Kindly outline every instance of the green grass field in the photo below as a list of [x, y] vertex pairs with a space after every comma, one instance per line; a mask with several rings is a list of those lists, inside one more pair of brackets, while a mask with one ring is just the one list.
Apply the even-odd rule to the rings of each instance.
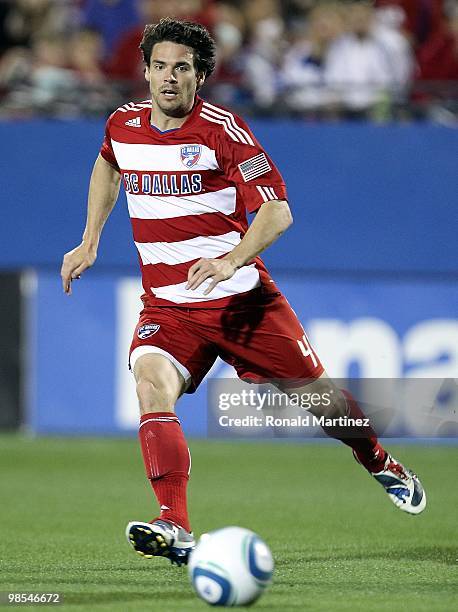
[[[353, 460], [350, 452], [341, 445], [191, 441], [193, 464], [189, 501], [195, 534], [233, 523], [256, 530], [270, 545], [276, 561], [275, 582], [254, 607], [260, 610], [363, 611], [450, 611], [457, 608], [457, 447], [391, 447], [394, 455], [419, 472], [428, 493], [429, 506], [419, 518], [406, 515], [392, 506], [382, 489]], [[18, 436], [1, 436], [0, 441], [0, 591], [62, 592], [65, 604], [56, 609], [99, 611], [183, 611], [211, 609], [193, 595], [185, 569], [172, 566], [164, 559], [145, 560], [134, 554], [124, 539], [125, 522], [133, 519], [150, 520], [158, 509], [144, 474], [137, 440], [26, 439]]]

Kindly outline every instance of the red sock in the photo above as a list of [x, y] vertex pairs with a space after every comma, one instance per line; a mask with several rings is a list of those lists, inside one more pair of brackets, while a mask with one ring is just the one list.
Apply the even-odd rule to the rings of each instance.
[[[386, 457], [386, 452], [378, 441], [377, 435], [370, 425], [365, 427], [344, 428], [336, 427], [325, 427], [323, 428], [327, 434], [341, 441], [352, 448], [361, 464], [369, 470], [373, 472], [377, 472], [382, 470], [384, 466]], [[342, 390], [346, 400], [347, 406], [347, 416], [356, 419], [364, 419], [366, 418], [353, 397], [349, 391]]]
[[190, 456], [186, 441], [179, 421], [175, 414], [170, 412], [155, 412], [142, 415], [140, 421], [139, 437], [147, 476], [151, 483], [161, 509], [159, 518], [170, 521], [190, 532], [190, 526], [188, 517], [186, 493], [190, 469]]

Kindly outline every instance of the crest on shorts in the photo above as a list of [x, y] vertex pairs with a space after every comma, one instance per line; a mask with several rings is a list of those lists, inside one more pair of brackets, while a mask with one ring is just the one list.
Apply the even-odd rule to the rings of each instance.
[[201, 145], [185, 145], [180, 148], [181, 161], [187, 168], [191, 168], [196, 165], [199, 160], [201, 155], [202, 149]]
[[145, 339], [153, 335], [160, 329], [160, 325], [158, 324], [145, 324], [138, 329], [137, 334], [140, 339]]

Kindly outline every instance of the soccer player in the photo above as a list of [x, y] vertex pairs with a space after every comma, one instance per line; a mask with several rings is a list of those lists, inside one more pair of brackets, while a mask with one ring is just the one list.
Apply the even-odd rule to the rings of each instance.
[[[274, 283], [258, 255], [273, 243], [292, 223], [285, 185], [276, 167], [243, 120], [227, 110], [204, 101], [196, 94], [215, 67], [215, 44], [207, 30], [200, 25], [167, 18], [145, 28], [141, 46], [152, 100], [128, 103], [116, 110], [107, 121], [105, 138], [91, 176], [86, 227], [81, 244], [64, 256], [61, 273], [64, 291], [70, 295], [73, 281], [95, 262], [102, 229], [118, 197], [121, 179], [124, 185], [142, 274], [144, 304], [130, 349], [130, 367], [135, 377], [140, 410], [139, 436], [146, 472], [160, 506], [160, 516], [150, 522], [135, 521], [128, 524], [126, 534], [135, 551], [146, 556], [165, 556], [177, 564], [185, 563], [195, 543], [188, 518], [186, 494], [191, 464], [189, 451], [174, 407], [181, 394], [194, 392], [218, 356], [236, 368], [239, 378], [254, 382], [273, 381], [284, 393], [332, 393], [332, 405], [312, 408], [315, 416], [360, 418], [362, 414], [352, 397], [340, 391], [328, 377], [293, 310]], [[371, 428], [323, 427], [327, 433], [351, 447], [356, 458], [383, 487], [394, 505], [411, 514], [419, 514], [426, 506], [426, 497], [418, 478], [385, 451]], [[250, 226], [247, 222], [246, 211], [256, 214]]]

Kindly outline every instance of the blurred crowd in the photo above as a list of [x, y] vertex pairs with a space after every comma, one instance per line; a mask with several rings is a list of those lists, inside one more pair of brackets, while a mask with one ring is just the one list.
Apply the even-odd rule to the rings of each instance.
[[256, 114], [296, 115], [308, 118], [371, 118], [378, 121], [427, 117], [452, 124], [458, 116], [458, 0], [171, 0], [0, 0], [0, 117], [24, 117], [40, 115], [67, 117], [106, 114], [127, 100], [148, 98], [139, 46], [145, 23], [154, 23], [164, 16], [195, 20], [209, 28], [218, 44], [218, 62], [215, 75], [206, 83], [202, 95], [214, 102]]

